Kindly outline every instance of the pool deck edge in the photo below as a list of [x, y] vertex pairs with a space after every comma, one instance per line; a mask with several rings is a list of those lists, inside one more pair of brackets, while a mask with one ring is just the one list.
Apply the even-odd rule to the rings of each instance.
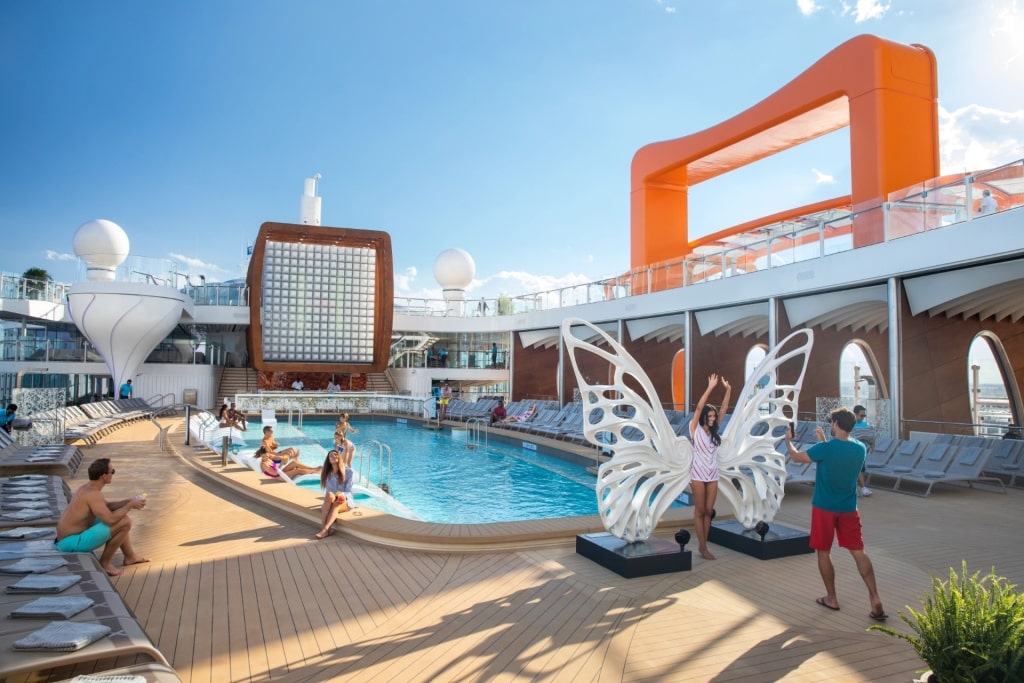
[[[599, 515], [481, 524], [442, 524], [406, 519], [361, 506], [354, 511], [343, 513], [335, 525], [335, 531], [363, 541], [387, 547], [442, 552], [490, 552], [572, 545], [578, 534], [605, 531]], [[198, 473], [255, 502], [266, 505], [310, 523], [310, 536], [318, 530], [323, 497], [318, 492], [261, 476], [254, 471], [230, 461], [224, 467], [221, 455], [205, 448], [183, 446], [172, 438], [167, 441], [170, 449]], [[665, 513], [656, 528], [655, 534], [671, 536], [678, 528], [688, 528], [692, 533], [693, 515], [692, 507], [672, 509]], [[176, 434], [183, 432], [184, 420], [170, 428]]]

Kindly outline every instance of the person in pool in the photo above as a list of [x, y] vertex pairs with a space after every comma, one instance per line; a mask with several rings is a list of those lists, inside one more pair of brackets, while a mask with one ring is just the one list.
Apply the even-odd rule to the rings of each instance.
[[343, 456], [343, 460], [346, 467], [351, 467], [355, 452], [355, 446], [353, 442], [347, 438], [347, 433], [358, 433], [359, 430], [351, 426], [348, 413], [342, 413], [336, 425], [336, 429], [334, 437], [335, 441], [335, 446]]

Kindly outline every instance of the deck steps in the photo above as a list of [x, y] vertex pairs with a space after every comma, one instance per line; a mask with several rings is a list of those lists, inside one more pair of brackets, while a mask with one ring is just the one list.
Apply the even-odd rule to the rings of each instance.
[[218, 405], [224, 400], [233, 401], [237, 394], [258, 392], [258, 372], [250, 368], [243, 368], [225, 367], [221, 376], [217, 394], [215, 399]]

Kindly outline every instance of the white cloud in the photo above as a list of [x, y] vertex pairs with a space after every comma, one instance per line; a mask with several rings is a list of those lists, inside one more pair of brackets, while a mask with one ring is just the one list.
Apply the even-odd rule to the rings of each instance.
[[172, 252], [167, 254], [173, 259], [182, 263], [188, 266], [195, 271], [220, 272], [227, 273], [228, 271], [214, 264], [207, 263], [199, 259]]
[[843, 0], [841, 3], [841, 9], [840, 16], [854, 15], [855, 23], [859, 23], [872, 19], [882, 19], [891, 7], [892, 2], [887, 3], [883, 3], [878, 0], [857, 0], [854, 6]]
[[410, 266], [400, 273], [396, 272], [394, 276], [395, 286], [395, 291], [404, 293], [410, 291], [412, 287], [418, 272], [416, 266]]
[[673, 14], [677, 12], [676, 8], [672, 6], [666, 6], [665, 9], [666, 13]]
[[812, 168], [811, 171], [815, 177], [816, 184], [833, 184], [836, 182], [834, 177], [832, 175], [824, 173], [819, 170], [815, 168]]
[[808, 16], [820, 10], [821, 6], [816, 3], [815, 0], [797, 0], [797, 4], [798, 8], [803, 15]]
[[71, 261], [76, 260], [77, 257], [73, 254], [64, 253], [58, 252], [51, 250], [46, 250], [45, 255], [47, 260], [66, 261]]
[[884, 4], [878, 0], [857, 0], [856, 4], [855, 19], [855, 23], [860, 23], [872, 19], [882, 19], [891, 7], [891, 1]]
[[1024, 109], [1008, 112], [976, 104], [971, 104], [950, 112], [939, 106], [940, 169], [943, 174], [982, 170], [998, 166], [1024, 157]]

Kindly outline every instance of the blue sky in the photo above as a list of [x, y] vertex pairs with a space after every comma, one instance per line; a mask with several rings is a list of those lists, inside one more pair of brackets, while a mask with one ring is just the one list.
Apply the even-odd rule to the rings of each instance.
[[[62, 282], [76, 279], [70, 239], [79, 225], [93, 218], [111, 219], [128, 231], [133, 255], [177, 259], [185, 271], [219, 280], [240, 276], [244, 248], [264, 221], [296, 222], [303, 178], [322, 173], [323, 224], [388, 231], [395, 247], [396, 295], [440, 297], [432, 264], [446, 247], [464, 247], [477, 261], [470, 297], [533, 291], [610, 276], [629, 267], [629, 166], [640, 146], [706, 129], [765, 98], [844, 40], [863, 33], [930, 47], [938, 57], [944, 172], [984, 168], [1024, 157], [1024, 20], [1017, 0], [848, 0], [543, 0], [517, 2], [396, 0], [390, 2], [215, 0], [173, 2], [8, 0], [0, 4], [0, 230], [5, 237], [0, 269], [8, 274], [43, 266]], [[781, 209], [849, 191], [848, 137], [842, 131], [692, 189], [691, 237]]]

